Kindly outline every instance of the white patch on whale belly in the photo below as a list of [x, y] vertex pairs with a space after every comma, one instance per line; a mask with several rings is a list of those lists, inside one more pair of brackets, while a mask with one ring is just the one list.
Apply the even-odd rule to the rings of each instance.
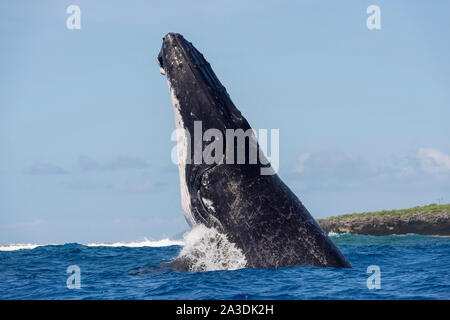
[[187, 138], [184, 132], [185, 129], [183, 120], [180, 113], [180, 104], [170, 83], [168, 79], [167, 79], [170, 95], [175, 117], [175, 121], [177, 132], [177, 143], [178, 163], [180, 183], [181, 201], [182, 208], [184, 212], [186, 218], [192, 227], [196, 225], [196, 223], [192, 214], [191, 207], [191, 203], [189, 191], [186, 182], [186, 167], [187, 143]]

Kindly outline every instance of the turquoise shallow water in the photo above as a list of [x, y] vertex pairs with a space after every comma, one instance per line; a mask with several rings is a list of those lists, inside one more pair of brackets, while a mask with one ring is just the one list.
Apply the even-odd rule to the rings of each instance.
[[[174, 271], [164, 264], [177, 256], [182, 247], [178, 245], [159, 247], [92, 247], [76, 244], [41, 246], [34, 249], [0, 251], [0, 299], [450, 299], [450, 238], [431, 237], [416, 235], [399, 235], [379, 237], [343, 234], [331, 237], [352, 263], [353, 269], [322, 268], [303, 266], [267, 270], [243, 269], [231, 271], [187, 272]], [[66, 282], [69, 275], [66, 271], [69, 265], [77, 265], [81, 272], [81, 289], [68, 289]], [[368, 273], [366, 268], [374, 264], [380, 268], [380, 289], [369, 290], [367, 286]]]

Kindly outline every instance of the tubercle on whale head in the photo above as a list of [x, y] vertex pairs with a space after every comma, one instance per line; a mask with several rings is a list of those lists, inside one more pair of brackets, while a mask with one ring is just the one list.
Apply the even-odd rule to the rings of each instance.
[[163, 38], [163, 43], [157, 58], [161, 73], [165, 76], [174, 93], [175, 97], [180, 101], [181, 115], [187, 124], [197, 120], [202, 120], [205, 130], [209, 128], [215, 128], [221, 130], [225, 130], [225, 128], [243, 128], [244, 130], [250, 128], [246, 120], [232, 102], [225, 88], [219, 80], [201, 52], [200, 52], [188, 41], [181, 34], [175, 33], [168, 33]]
[[165, 75], [170, 81], [179, 73], [182, 68], [188, 64], [192, 64], [193, 60], [191, 57], [191, 52], [195, 49], [190, 42], [186, 41], [182, 35], [177, 33], [168, 33], [163, 37], [163, 41], [162, 46], [157, 58], [161, 73]]

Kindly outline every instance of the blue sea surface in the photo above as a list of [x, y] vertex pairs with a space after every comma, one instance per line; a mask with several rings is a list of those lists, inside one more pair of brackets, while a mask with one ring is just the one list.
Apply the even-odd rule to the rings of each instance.
[[[368, 236], [344, 234], [331, 237], [353, 265], [352, 269], [321, 268], [308, 266], [299, 266], [276, 269], [242, 269], [230, 271], [193, 272], [175, 271], [165, 264], [177, 256], [182, 247], [177, 245], [161, 247], [93, 247], [77, 244], [40, 246], [34, 249], [0, 251], [0, 299], [450, 299], [450, 238], [420, 236], [416, 235]], [[81, 289], [69, 289], [66, 283], [69, 275], [66, 271], [69, 265], [78, 265], [81, 271]], [[380, 270], [380, 289], [369, 289], [367, 285], [368, 278], [374, 273], [367, 273], [367, 268], [372, 265], [378, 266]]]

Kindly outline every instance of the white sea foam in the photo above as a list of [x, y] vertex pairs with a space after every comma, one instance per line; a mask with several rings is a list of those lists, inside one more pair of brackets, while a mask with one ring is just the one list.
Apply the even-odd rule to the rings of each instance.
[[328, 235], [329, 237], [336, 238], [340, 238], [342, 236], [351, 235], [351, 233], [343, 233], [329, 232]]
[[184, 246], [178, 257], [180, 259], [187, 259], [190, 263], [192, 271], [234, 270], [246, 267], [247, 261], [241, 250], [228, 240], [226, 235], [219, 233], [215, 228], [208, 228], [203, 225], [198, 225], [184, 235]]
[[0, 245], [0, 251], [13, 251], [27, 249], [35, 249], [36, 247], [43, 246], [41, 245], [36, 244], [32, 244], [28, 243], [30, 244], [16, 244]]
[[130, 242], [126, 242], [104, 243], [94, 243], [86, 244], [86, 246], [93, 247], [161, 247], [177, 245], [181, 246], [184, 244], [183, 241], [179, 240], [171, 240], [167, 238], [160, 240], [155, 241], [151, 241], [146, 238], [142, 241]]
[[[182, 246], [185, 244], [182, 240], [172, 240], [167, 238], [159, 240], [152, 241], [145, 238], [141, 241], [127, 242], [112, 242], [96, 243], [80, 244], [89, 247], [143, 247], [161, 247], [177, 245]], [[50, 245], [58, 245], [56, 244], [10, 244], [6, 245], [0, 245], [0, 251], [4, 251], [29, 250], [34, 249], [38, 247]]]

